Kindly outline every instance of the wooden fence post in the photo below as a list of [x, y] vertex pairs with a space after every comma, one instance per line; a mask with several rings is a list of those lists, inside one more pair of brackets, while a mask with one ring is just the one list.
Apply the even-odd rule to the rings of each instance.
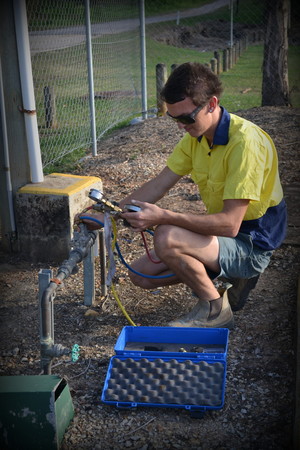
[[211, 66], [211, 69], [213, 73], [217, 74], [217, 60], [216, 58], [212, 58], [210, 62]]
[[219, 75], [222, 71], [222, 62], [221, 60], [219, 51], [215, 51], [214, 53], [214, 57], [217, 61], [217, 74]]
[[230, 70], [233, 66], [233, 62], [232, 53], [233, 53], [232, 51], [232, 47], [229, 47], [228, 50], [228, 67]]
[[241, 55], [241, 42], [239, 39], [236, 44], [237, 46], [237, 58], [239, 59]]
[[156, 82], [157, 104], [157, 116], [161, 116], [165, 115], [167, 110], [165, 102], [163, 101], [162, 100], [160, 95], [163, 88], [166, 82], [167, 78], [167, 69], [165, 64], [161, 63], [160, 63], [156, 65]]
[[233, 44], [232, 51], [233, 62], [233, 66], [235, 65], [237, 61], [236, 48], [236, 44]]
[[226, 72], [228, 71], [229, 67], [228, 59], [229, 55], [228, 49], [224, 49], [223, 52], [223, 71]]
[[45, 116], [46, 128], [57, 128], [56, 113], [56, 109], [55, 96], [53, 88], [49, 86], [45, 86], [44, 89], [44, 98]]

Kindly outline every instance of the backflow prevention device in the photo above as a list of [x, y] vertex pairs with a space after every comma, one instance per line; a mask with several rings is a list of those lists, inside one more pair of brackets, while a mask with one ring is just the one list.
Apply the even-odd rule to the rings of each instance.
[[[105, 198], [103, 193], [96, 189], [91, 189], [89, 193], [89, 198], [97, 203], [93, 205], [93, 209], [102, 212], [107, 212], [112, 215], [116, 215], [124, 211], [115, 202], [111, 202]], [[138, 212], [142, 209], [138, 206], [130, 204], [126, 204], [123, 209], [129, 212]], [[123, 222], [125, 226], [131, 226], [125, 219]]]
[[91, 189], [89, 193], [89, 198], [97, 203], [95, 204], [97, 205], [93, 205], [93, 209], [103, 212], [108, 212], [113, 214], [117, 214], [122, 212], [122, 209], [118, 206], [116, 202], [111, 202], [105, 198], [103, 193], [100, 191], [95, 189]]
[[[56, 292], [57, 287], [68, 277], [78, 272], [77, 264], [83, 261], [88, 255], [98, 236], [102, 236], [100, 244], [101, 279], [106, 290], [106, 286], [111, 284], [114, 295], [122, 311], [131, 324], [133, 323], [121, 304], [110, 281], [113, 276], [113, 271], [109, 272], [105, 275], [106, 261], [102, 230], [96, 231], [90, 231], [84, 223], [79, 223], [72, 239], [72, 247], [68, 260], [65, 260], [59, 268], [56, 277], [52, 278], [52, 271], [44, 270], [40, 271], [39, 275], [40, 319], [41, 366], [43, 374], [51, 374], [51, 366], [53, 358], [65, 355], [71, 355], [71, 359], [74, 363], [78, 359], [80, 350], [77, 343], [70, 349], [64, 347], [60, 344], [54, 344], [54, 325], [53, 302]], [[84, 213], [90, 208], [103, 213], [106, 224], [110, 224], [107, 220], [107, 216], [118, 216], [123, 211], [116, 202], [112, 202], [105, 198], [103, 193], [96, 189], [91, 189], [88, 196], [92, 200], [96, 203], [82, 212], [81, 219], [88, 219], [94, 221], [106, 229], [105, 224], [96, 219], [91, 216], [84, 217]], [[148, 275], [136, 271], [127, 264], [122, 255], [117, 242], [115, 240], [114, 244], [121, 261], [128, 269], [137, 274], [146, 278], [153, 278], [157, 279], [173, 277], [173, 273], [166, 275]], [[110, 238], [106, 249], [110, 258], [110, 266], [114, 266], [114, 257], [111, 242], [112, 230], [110, 229], [106, 234]], [[128, 204], [123, 209], [129, 212], [137, 212], [141, 210], [139, 206]], [[158, 263], [161, 261], [153, 261], [149, 253], [144, 237], [143, 237], [145, 248], [150, 260], [154, 263]], [[130, 226], [130, 224], [124, 219], [124, 226]], [[149, 230], [145, 230], [151, 234], [154, 234]]]
[[57, 287], [68, 277], [77, 272], [77, 264], [81, 262], [88, 254], [95, 242], [98, 234], [94, 231], [88, 231], [84, 224], [79, 224], [78, 231], [74, 231], [74, 236], [72, 242], [72, 248], [68, 259], [62, 263], [57, 272], [56, 277], [52, 278], [52, 271], [43, 270], [39, 272], [40, 288], [39, 296], [40, 302], [40, 333], [41, 355], [41, 366], [43, 374], [51, 374], [51, 365], [53, 357], [59, 357], [65, 355], [71, 355], [71, 359], [74, 363], [79, 357], [79, 346], [76, 344], [70, 349], [64, 347], [60, 344], [54, 344], [54, 324], [53, 301], [55, 297]]

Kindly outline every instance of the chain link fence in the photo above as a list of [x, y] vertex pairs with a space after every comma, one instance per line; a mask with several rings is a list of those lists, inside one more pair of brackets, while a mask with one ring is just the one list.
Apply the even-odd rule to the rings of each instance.
[[[138, 0], [66, 0], [62, 2], [58, 0], [27, 0], [27, 9], [34, 81], [43, 164], [45, 168], [65, 155], [80, 149], [90, 150], [96, 135], [97, 141], [107, 131], [116, 125], [142, 113], [141, 38]], [[145, 0], [146, 71], [147, 87], [147, 107], [150, 114], [157, 106], [157, 64], [163, 64], [166, 70], [165, 76], [169, 75], [174, 65], [189, 61], [198, 61], [209, 65], [220, 74], [225, 88], [222, 103], [226, 108], [230, 97], [230, 111], [241, 108], [241, 97], [251, 91], [248, 107], [261, 106], [261, 90], [264, 30], [264, 2], [260, 0], [219, 0], [212, 2], [187, 10], [183, 1], [178, 11], [155, 14], [155, 5], [160, 9], [164, 2], [160, 0]], [[293, 1], [290, 26], [294, 31], [290, 42], [293, 51], [299, 55], [299, 7]], [[253, 86], [247, 79], [247, 85], [243, 85], [243, 77], [238, 77], [237, 72], [243, 63], [242, 57], [236, 68], [231, 69], [243, 53], [251, 59]], [[234, 90], [226, 90], [226, 72], [228, 76], [236, 76], [237, 84]], [[300, 86], [299, 75], [290, 82], [290, 90], [295, 93]], [[90, 37], [86, 28], [88, 3], [91, 24]], [[224, 60], [227, 51], [231, 52], [226, 66]], [[95, 129], [93, 139], [93, 120]]]
[[[189, 11], [181, 10], [173, 13], [172, 18], [155, 23], [149, 23], [146, 28], [147, 48], [148, 103], [150, 107], [155, 104], [155, 61], [165, 64], [168, 76], [174, 64], [180, 64], [187, 61], [199, 61], [214, 68], [217, 63], [217, 72], [220, 76], [225, 89], [222, 98], [222, 105], [232, 112], [253, 107], [261, 106], [262, 98], [263, 65], [264, 53], [264, 41], [266, 33], [266, 7], [268, 0], [231, 0], [226, 1], [211, 2], [200, 8], [194, 8]], [[290, 101], [293, 106], [300, 106], [300, 97], [299, 93], [300, 81], [300, 26], [300, 4], [294, 0], [277, 2], [277, 8], [288, 5], [288, 24], [289, 56], [288, 60]], [[230, 61], [224, 64], [224, 57], [228, 51], [233, 54], [228, 57]], [[217, 3], [218, 9], [210, 8]], [[279, 24], [274, 23], [274, 32]], [[277, 73], [277, 66], [272, 69]], [[247, 65], [247, 74], [244, 69]]]
[[[89, 149], [92, 144], [91, 122], [94, 121], [96, 138], [100, 138], [110, 128], [136, 114], [140, 111], [141, 82], [139, 74], [140, 70], [139, 15], [137, 2], [118, 0], [101, 1], [93, 0], [89, 1], [91, 54], [88, 53], [89, 41], [87, 26], [85, 2], [76, 0], [51, 0], [27, 0], [27, 11], [35, 95], [43, 165], [44, 168], [77, 149]], [[91, 117], [90, 88], [91, 82], [94, 99], [94, 117]], [[89, 74], [89, 63], [94, 67]]]
[[[243, 52], [250, 46], [256, 45], [255, 58], [260, 58], [259, 71], [256, 75], [255, 85], [257, 81], [257, 77], [261, 78], [261, 67], [263, 52], [263, 2], [242, 0], [238, 1], [228, 1], [218, 2], [219, 8], [215, 10], [207, 5], [199, 9], [195, 8], [190, 12], [178, 11], [173, 14], [173, 20], [149, 24], [146, 29], [147, 43], [147, 59], [149, 63], [147, 67], [148, 75], [148, 95], [150, 108], [155, 102], [155, 69], [153, 65], [155, 61], [165, 64], [168, 77], [173, 66], [188, 61], [198, 61], [209, 66], [222, 77], [222, 73], [231, 70]], [[246, 85], [245, 89], [253, 90], [253, 86]], [[235, 107], [237, 110], [240, 106], [237, 100]], [[256, 104], [250, 106], [260, 106], [256, 99]]]

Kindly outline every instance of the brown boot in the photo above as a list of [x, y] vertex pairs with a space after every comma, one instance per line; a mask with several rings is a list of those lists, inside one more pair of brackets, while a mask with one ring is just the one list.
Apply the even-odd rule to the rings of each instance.
[[231, 286], [227, 289], [228, 299], [231, 307], [233, 311], [237, 311], [242, 309], [248, 299], [250, 291], [255, 288], [259, 278], [259, 275], [249, 279], [234, 279], [230, 280]]
[[195, 327], [204, 328], [208, 327], [217, 328], [227, 328], [232, 329], [234, 326], [234, 319], [232, 311], [228, 301], [227, 291], [225, 291], [223, 295], [223, 299], [221, 311], [217, 316], [212, 319], [209, 317], [210, 313], [210, 302], [208, 301], [199, 300], [198, 302], [190, 312], [181, 318], [169, 323], [168, 326], [173, 327]]

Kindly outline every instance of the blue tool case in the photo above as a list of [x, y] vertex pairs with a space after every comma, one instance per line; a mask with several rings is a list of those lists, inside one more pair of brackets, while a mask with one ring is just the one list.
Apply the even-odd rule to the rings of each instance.
[[208, 409], [220, 409], [224, 405], [226, 370], [226, 362], [229, 330], [222, 328], [186, 328], [164, 327], [136, 327], [126, 326], [121, 332], [114, 348], [115, 354], [110, 361], [101, 398], [102, 402], [114, 405], [120, 408], [130, 408], [141, 406], [183, 408], [192, 411], [204, 412]]

